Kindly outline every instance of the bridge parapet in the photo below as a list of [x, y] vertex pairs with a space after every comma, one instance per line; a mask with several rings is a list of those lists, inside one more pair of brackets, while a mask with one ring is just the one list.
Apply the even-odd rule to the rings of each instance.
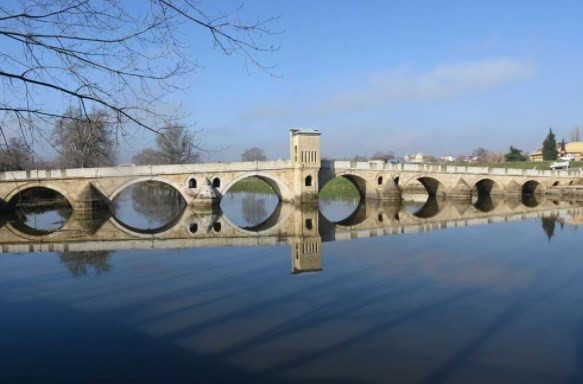
[[43, 180], [48, 179], [79, 178], [118, 177], [135, 177], [157, 175], [172, 175], [177, 174], [200, 173], [243, 172], [257, 170], [267, 171], [291, 168], [291, 162], [288, 160], [278, 160], [276, 161], [246, 162], [216, 163], [180, 164], [162, 165], [130, 166], [112, 167], [90, 168], [81, 168], [46, 170], [14, 171], [0, 172], [0, 181], [7, 181]]

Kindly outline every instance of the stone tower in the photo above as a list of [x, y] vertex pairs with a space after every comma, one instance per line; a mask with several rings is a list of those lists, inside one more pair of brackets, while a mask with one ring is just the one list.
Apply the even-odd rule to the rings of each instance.
[[314, 202], [318, 200], [319, 187], [318, 184], [318, 176], [321, 164], [320, 149], [320, 132], [316, 130], [298, 129], [290, 129], [290, 157], [293, 168], [293, 186], [294, 200], [297, 202]]

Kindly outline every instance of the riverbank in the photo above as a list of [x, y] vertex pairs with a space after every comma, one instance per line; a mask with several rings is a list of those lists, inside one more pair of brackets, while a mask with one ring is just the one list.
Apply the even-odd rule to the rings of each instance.
[[[319, 196], [326, 197], [335, 197], [358, 198], [359, 194], [355, 186], [347, 179], [340, 177], [334, 179], [327, 183], [321, 191]], [[249, 178], [238, 182], [229, 189], [229, 192], [235, 193], [239, 192], [275, 194], [275, 192], [272, 187], [262, 180], [257, 178]]]

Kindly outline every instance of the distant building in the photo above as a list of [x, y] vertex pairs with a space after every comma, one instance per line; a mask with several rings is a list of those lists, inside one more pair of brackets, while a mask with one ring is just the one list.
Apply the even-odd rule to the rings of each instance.
[[418, 153], [415, 155], [406, 155], [404, 158], [406, 162], [419, 163], [423, 163], [425, 160], [425, 155], [422, 153]]
[[440, 160], [446, 162], [455, 162], [456, 160], [456, 156], [451, 155], [448, 155], [440, 157]]
[[[565, 144], [565, 149], [564, 153], [561, 153], [561, 145], [559, 142], [557, 145], [557, 149], [559, 156], [566, 155], [572, 155], [575, 157], [575, 161], [583, 161], [583, 142], [572, 142]], [[539, 162], [543, 161], [542, 146], [533, 151], [529, 154], [531, 161]]]

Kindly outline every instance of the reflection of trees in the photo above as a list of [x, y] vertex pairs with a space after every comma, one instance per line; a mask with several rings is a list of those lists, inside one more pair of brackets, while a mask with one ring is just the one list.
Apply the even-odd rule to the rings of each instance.
[[250, 193], [252, 194], [245, 194], [242, 199], [242, 212], [243, 218], [247, 225], [256, 225], [265, 220], [267, 216], [267, 212], [265, 206], [265, 198], [258, 197], [258, 195]]
[[68, 268], [71, 275], [75, 277], [86, 276], [91, 268], [98, 274], [109, 272], [112, 267], [108, 262], [111, 255], [111, 251], [82, 251], [80, 252], [65, 252], [59, 253], [60, 261]]
[[185, 206], [184, 200], [178, 191], [172, 187], [166, 184], [158, 182], [147, 182], [140, 183], [132, 187], [131, 194], [133, 202], [133, 209], [137, 212], [143, 214], [150, 222], [154, 221], [169, 222], [181, 213]]
[[543, 217], [541, 218], [542, 224], [543, 229], [547, 236], [549, 241], [549, 243], [554, 234], [556, 222], [556, 217], [554, 216], [546, 216], [548, 217]]

